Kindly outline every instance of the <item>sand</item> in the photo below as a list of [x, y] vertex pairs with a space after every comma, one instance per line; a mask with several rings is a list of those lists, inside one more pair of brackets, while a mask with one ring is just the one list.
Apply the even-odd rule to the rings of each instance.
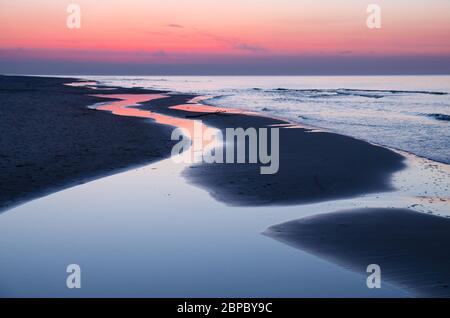
[[[170, 139], [171, 127], [150, 123], [145, 119], [119, 117], [103, 112], [88, 109], [86, 106], [106, 100], [86, 95], [94, 90], [81, 87], [70, 87], [62, 85], [76, 80], [72, 79], [30, 77], [0, 76], [0, 211], [8, 209], [22, 202], [84, 182], [136, 166], [145, 164], [168, 157], [173, 143]], [[142, 93], [140, 89], [117, 89], [114, 93]]]
[[[391, 150], [349, 137], [327, 132], [311, 132], [311, 130], [300, 128], [280, 128], [280, 168], [277, 174], [269, 175], [260, 175], [261, 163], [251, 164], [221, 164], [217, 163], [209, 164], [202, 163], [194, 165], [184, 173], [188, 181], [207, 190], [214, 198], [229, 205], [246, 206], [279, 205], [309, 203], [351, 197], [367, 193], [387, 191], [392, 190], [390, 179], [393, 173], [404, 168], [404, 158]], [[168, 108], [174, 104], [183, 104], [192, 99], [193, 95], [179, 95], [164, 99], [151, 101], [143, 104], [142, 108], [172, 116], [201, 120], [206, 125], [221, 129], [225, 136], [225, 128], [270, 128], [274, 125], [290, 124], [286, 121], [247, 114], [200, 113]], [[247, 156], [245, 162], [249, 161]]]
[[382, 287], [384, 282], [388, 282], [410, 291], [417, 296], [424, 297], [450, 297], [450, 249], [446, 246], [450, 240], [450, 219], [404, 209], [376, 209], [372, 208], [342, 211], [316, 215], [273, 226], [266, 230], [264, 234], [268, 236], [362, 274], [367, 277], [366, 269], [369, 264], [378, 264], [381, 268]]

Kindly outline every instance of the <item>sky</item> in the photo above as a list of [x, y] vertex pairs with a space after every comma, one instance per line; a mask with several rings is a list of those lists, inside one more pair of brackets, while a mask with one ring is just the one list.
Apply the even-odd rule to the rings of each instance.
[[[326, 0], [74, 0], [0, 0], [0, 73], [41, 74], [121, 74], [158, 75], [170, 74], [227, 75], [264, 74], [268, 75], [373, 74], [450, 74], [450, 0], [348, 0], [344, 1]], [[368, 17], [367, 6], [374, 3], [381, 7], [381, 29], [369, 29], [366, 23]], [[80, 7], [80, 28], [67, 27], [68, 5], [74, 3]]]

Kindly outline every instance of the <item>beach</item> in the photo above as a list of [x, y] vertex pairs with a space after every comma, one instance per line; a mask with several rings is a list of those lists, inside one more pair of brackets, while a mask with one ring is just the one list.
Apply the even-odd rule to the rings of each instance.
[[[448, 272], [438, 259], [450, 260], [437, 243], [447, 240], [448, 219], [404, 209], [367, 208], [375, 204], [383, 205], [383, 193], [396, 193], [393, 177], [406, 168], [406, 158], [398, 152], [355, 138], [299, 125], [283, 119], [229, 108], [220, 109], [202, 104], [198, 95], [139, 88], [128, 88], [100, 85], [71, 78], [23, 77], [0, 76], [2, 138], [1, 142], [1, 186], [0, 206], [6, 211], [4, 221], [12, 229], [18, 228], [33, 211], [41, 211], [48, 228], [56, 214], [55, 207], [67, 209], [63, 214], [72, 218], [79, 213], [72, 235], [81, 227], [89, 238], [99, 227], [106, 238], [98, 243], [104, 250], [108, 242], [115, 241], [119, 245], [135, 244], [145, 250], [149, 240], [165, 238], [161, 247], [147, 250], [152, 254], [167, 244], [193, 268], [203, 261], [217, 264], [216, 274], [220, 275], [219, 255], [209, 249], [221, 246], [225, 256], [233, 257], [233, 248], [243, 260], [235, 260], [236, 264], [252, 261], [242, 256], [247, 252], [270, 259], [263, 246], [268, 245], [271, 253], [278, 253], [278, 240], [314, 256], [297, 253], [295, 249], [280, 250], [289, 261], [310, 263], [311, 272], [339, 273], [341, 283], [348, 279], [353, 285], [343, 290], [341, 296], [369, 295], [363, 282], [359, 287], [359, 278], [366, 263], [379, 261], [387, 271], [388, 288], [377, 295], [386, 297], [423, 296], [447, 296]], [[187, 126], [199, 120], [206, 126], [225, 132], [227, 128], [280, 128], [279, 173], [265, 175], [260, 173], [261, 162], [242, 164], [201, 163], [176, 165], [169, 158], [175, 141], [170, 138], [174, 128]], [[277, 289], [232, 288], [220, 279], [212, 293], [217, 296], [307, 296], [307, 290], [288, 285], [289, 275], [296, 275], [289, 269]], [[172, 281], [169, 285], [180, 290], [162, 290], [162, 296], [206, 296], [204, 289], [190, 290], [181, 280], [182, 288]], [[172, 232], [185, 237], [185, 243], [193, 253], [206, 252], [195, 261], [185, 255], [178, 243], [171, 238]], [[239, 275], [239, 267], [228, 258], [224, 263], [236, 268], [230, 274], [230, 285], [238, 276], [244, 284], [246, 279]], [[156, 291], [141, 287], [124, 295], [157, 296]], [[113, 296], [106, 286], [87, 292], [87, 296]], [[353, 212], [341, 212], [337, 207], [350, 203], [364, 206]], [[89, 249], [85, 256], [81, 250], [78, 255], [95, 267], [95, 261], [86, 257], [96, 252]], [[321, 295], [310, 281], [307, 285], [313, 295], [327, 296], [326, 291]], [[63, 291], [49, 288], [41, 294], [54, 296]], [[4, 242], [10, 242], [18, 233], [10, 229]], [[316, 256], [338, 266], [328, 269]], [[163, 257], [158, 267], [160, 271], [170, 263]], [[267, 277], [267, 273], [280, 273], [266, 268], [258, 277]], [[117, 260], [117, 254], [107, 251], [105, 258]], [[15, 209], [11, 208], [35, 198], [42, 198]], [[144, 213], [148, 209], [160, 216], [155, 219]], [[80, 209], [65, 204], [77, 199]], [[215, 238], [216, 247], [208, 245], [209, 235]], [[356, 273], [348, 278], [341, 266]], [[382, 226], [383, 230], [380, 242], [374, 239]], [[124, 241], [112, 237], [113, 233], [122, 233]], [[232, 218], [209, 211], [210, 206]], [[200, 270], [196, 268], [194, 277], [202, 280]], [[243, 217], [242, 230], [235, 224]], [[157, 229], [152, 227], [151, 222], [163, 224]], [[135, 218], [126, 219], [125, 209]], [[61, 191], [97, 179], [83, 186]], [[40, 229], [30, 229], [31, 233], [40, 233]], [[47, 198], [43, 196], [54, 192], [60, 192]], [[131, 260], [144, 256], [132, 254]], [[403, 198], [394, 204], [404, 205]], [[94, 215], [93, 223], [85, 222]], [[126, 224], [126, 229], [120, 229], [119, 224]], [[404, 269], [404, 276], [395, 273]], [[205, 279], [199, 286], [208, 286]], [[87, 240], [80, 245], [85, 247], [89, 244]], [[164, 220], [174, 213], [172, 220]], [[146, 257], [142, 264], [150, 264]], [[97, 284], [106, 284], [102, 278]], [[332, 297], [340, 295], [335, 290]], [[406, 254], [405, 258], [394, 257]], [[145, 236], [146, 240], [136, 241]]]
[[[307, 203], [350, 197], [360, 194], [391, 190], [390, 175], [404, 166], [400, 155], [380, 147], [352, 138], [325, 132], [315, 132], [310, 129], [297, 126], [289, 122], [264, 116], [241, 113], [212, 113], [196, 111], [196, 119], [201, 119], [203, 123], [219, 129], [225, 134], [226, 128], [268, 128], [279, 127], [280, 137], [279, 171], [275, 174], [262, 175], [259, 168], [262, 163], [246, 164], [233, 163], [229, 164], [201, 164], [195, 165], [184, 173], [189, 181], [206, 189], [217, 199], [227, 204], [248, 206], [275, 205]], [[168, 107], [162, 102], [154, 101], [142, 107], [172, 116], [191, 117], [193, 112]], [[186, 103], [189, 98], [177, 101]]]
[[[82, 87], [64, 86], [77, 80], [71, 79], [32, 77], [0, 76], [1, 115], [0, 120], [0, 158], [0, 211], [13, 207], [18, 204], [62, 189], [135, 166], [146, 164], [169, 156], [173, 143], [170, 139], [171, 128], [160, 125], [150, 125], [143, 120], [115, 117], [106, 113], [91, 111], [87, 106], [105, 100], [91, 96], [92, 90]], [[135, 89], [117, 89], [118, 93], [143, 93]]]
[[[13, 206], [15, 202], [78, 182], [83, 182], [131, 166], [147, 163], [167, 157], [175, 142], [170, 139], [171, 126], [145, 123], [136, 116], [119, 118], [87, 109], [87, 106], [106, 100], [92, 95], [93, 90], [82, 86], [63, 86], [77, 80], [69, 79], [2, 77], [2, 92], [4, 104], [11, 107], [2, 107], [2, 168], [2, 190], [1, 207]], [[402, 168], [402, 157], [386, 149], [352, 138], [325, 132], [315, 132], [302, 128], [281, 128], [280, 145], [280, 171], [273, 175], [260, 175], [258, 164], [198, 164], [185, 173], [190, 181], [206, 188], [218, 199], [230, 204], [254, 205], [304, 203], [354, 196], [358, 194], [390, 190], [389, 176]], [[222, 130], [229, 128], [269, 128], [275, 125], [290, 125], [289, 122], [257, 115], [225, 113], [208, 116], [208, 112], [195, 111], [196, 119], [200, 119], [206, 124]], [[192, 112], [171, 107], [185, 104], [196, 96], [190, 95], [175, 95], [142, 103], [139, 109], [147, 109], [155, 113], [183, 119], [192, 116]], [[114, 88], [113, 94], [153, 94], [162, 92], [138, 89]], [[18, 112], [24, 112], [28, 115], [18, 123]]]
[[450, 220], [437, 217], [404, 209], [357, 209], [336, 212], [296, 220], [270, 227], [265, 234], [292, 246], [305, 250], [340, 264], [346, 268], [350, 268], [361, 273], [365, 273], [368, 264], [376, 264], [385, 269], [382, 273], [386, 279], [397, 284], [421, 297], [450, 297], [449, 285], [450, 281], [450, 258], [449, 249], [443, 247], [450, 238]]

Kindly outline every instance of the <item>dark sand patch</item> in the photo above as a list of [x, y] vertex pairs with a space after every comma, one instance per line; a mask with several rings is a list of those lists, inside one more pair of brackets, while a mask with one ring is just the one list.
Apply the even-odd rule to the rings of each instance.
[[[184, 173], [190, 182], [205, 189], [215, 198], [230, 205], [247, 205], [252, 206], [308, 203], [354, 196], [366, 193], [392, 190], [390, 179], [391, 175], [404, 167], [403, 157], [386, 148], [376, 146], [353, 138], [326, 132], [312, 132], [303, 128], [280, 128], [280, 169], [276, 175], [260, 175], [261, 163], [251, 164], [204, 164], [194, 165]], [[142, 108], [167, 115], [191, 118], [195, 113], [195, 119], [202, 120], [204, 124], [221, 129], [225, 135], [225, 128], [269, 128], [273, 125], [289, 124], [277, 119], [247, 114], [201, 113], [169, 108], [174, 104], [186, 104], [194, 95], [175, 95], [168, 98], [144, 103]]]
[[275, 239], [333, 262], [367, 276], [366, 269], [369, 264], [377, 264], [381, 266], [382, 280], [396, 285], [423, 297], [450, 297], [450, 249], [448, 245], [450, 241], [450, 219], [443, 218], [404, 209], [383, 209], [360, 209], [317, 215], [277, 225], [271, 226], [264, 234]]
[[[170, 139], [172, 128], [164, 125], [152, 124], [150, 120], [114, 116], [108, 113], [89, 109], [86, 106], [106, 100], [91, 96], [95, 91], [85, 87], [72, 87], [64, 85], [77, 79], [11, 76], [0, 76], [0, 210], [8, 209], [23, 201], [39, 197], [48, 193], [99, 177], [111, 174], [134, 166], [149, 163], [169, 156], [173, 143]], [[114, 94], [155, 93], [149, 90], [116, 88]]]

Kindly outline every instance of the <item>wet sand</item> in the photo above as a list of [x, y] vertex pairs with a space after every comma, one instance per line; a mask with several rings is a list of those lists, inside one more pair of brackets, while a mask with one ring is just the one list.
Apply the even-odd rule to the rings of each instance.
[[[83, 87], [67, 86], [63, 84], [76, 81], [76, 79], [8, 76], [0, 76], [0, 212], [23, 202], [81, 183], [139, 165], [143, 165], [169, 156], [173, 143], [170, 139], [171, 128], [165, 125], [151, 124], [146, 119], [117, 117], [104, 112], [87, 109], [88, 105], [106, 100], [88, 95], [98, 91]], [[147, 90], [119, 88], [114, 90], [115, 93], [129, 94], [136, 93], [153, 93]]]
[[405, 209], [358, 209], [317, 215], [273, 226], [266, 230], [264, 234], [275, 239], [325, 259], [362, 274], [367, 277], [366, 269], [369, 264], [380, 264], [382, 282], [389, 282], [412, 292], [416, 295], [422, 297], [450, 297], [450, 249], [446, 246], [450, 240], [450, 219], [430, 215]]
[[[366, 193], [379, 192], [393, 190], [389, 179], [393, 173], [402, 169], [404, 165], [402, 156], [385, 148], [377, 146], [349, 137], [327, 132], [313, 132], [308, 129], [295, 126], [294, 128], [280, 128], [280, 160], [278, 173], [271, 175], [260, 175], [261, 162], [250, 164], [229, 163], [225, 164], [215, 163], [210, 164], [202, 163], [194, 165], [184, 173], [188, 181], [205, 189], [216, 199], [229, 205], [250, 206], [300, 204], [351, 197]], [[252, 114], [229, 112], [213, 112], [207, 107], [203, 113], [201, 105], [194, 106], [187, 104], [194, 96], [190, 95], [179, 95], [143, 103], [140, 109], [146, 109], [166, 115], [201, 120], [204, 124], [220, 129], [225, 136], [225, 128], [271, 128], [278, 125], [290, 125], [286, 121]], [[170, 107], [174, 104], [182, 104], [187, 107]], [[249, 162], [247, 152], [245, 162]]]

